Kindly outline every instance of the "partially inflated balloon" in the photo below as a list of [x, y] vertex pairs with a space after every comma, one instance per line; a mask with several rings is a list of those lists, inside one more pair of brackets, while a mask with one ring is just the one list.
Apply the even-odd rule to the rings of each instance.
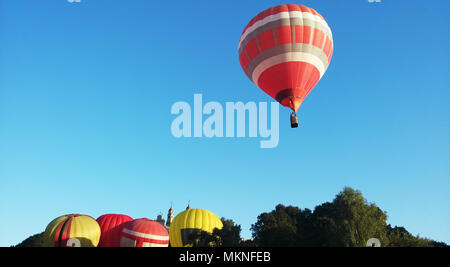
[[168, 247], [169, 243], [169, 235], [167, 229], [162, 225], [158, 222], [144, 218], [145, 219], [138, 219], [127, 223], [123, 229], [121, 235], [121, 241], [120, 243], [121, 247]]
[[133, 220], [132, 218], [126, 215], [118, 214], [106, 214], [99, 217], [97, 221], [101, 229], [101, 237], [99, 242], [98, 247], [120, 247], [121, 233], [126, 223]]
[[239, 43], [239, 55], [241, 66], [250, 80], [266, 93], [283, 105], [290, 108], [296, 112], [312, 89], [323, 76], [329, 65], [333, 51], [333, 44], [332, 31], [323, 17], [315, 10], [302, 5], [290, 4], [276, 6], [264, 11], [251, 20], [244, 30]]
[[212, 233], [215, 228], [222, 229], [223, 227], [222, 221], [214, 214], [208, 210], [200, 209], [189, 209], [182, 212], [176, 216], [170, 226], [169, 232], [170, 238], [170, 243], [172, 247], [181, 247], [188, 246], [189, 236], [195, 231], [201, 230], [210, 233]]
[[47, 227], [44, 233], [44, 238], [45, 246], [52, 247], [69, 247], [73, 246], [90, 247], [95, 247], [99, 242], [101, 233], [101, 229], [96, 220], [89, 216], [85, 215], [72, 214], [59, 217], [53, 220]]

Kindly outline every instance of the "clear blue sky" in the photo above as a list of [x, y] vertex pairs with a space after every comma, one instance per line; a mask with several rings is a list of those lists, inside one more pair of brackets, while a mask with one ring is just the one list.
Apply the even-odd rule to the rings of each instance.
[[[165, 216], [172, 200], [176, 214], [182, 211], [190, 199], [192, 207], [209, 209], [221, 217], [229, 218], [242, 225], [243, 237], [251, 237], [250, 227], [260, 213], [272, 210], [279, 203], [313, 209], [317, 205], [330, 200], [347, 185], [360, 190], [369, 201], [375, 203], [388, 213], [388, 223], [405, 227], [414, 234], [450, 243], [450, 104], [449, 1], [384, 0], [380, 3], [370, 3], [366, 0], [336, 1], [209, 1], [85, 0], [75, 4], [67, 1], [0, 0], [0, 246], [14, 245], [31, 235], [43, 231], [52, 218], [69, 213], [82, 213], [97, 217], [105, 213], [124, 213], [136, 218], [146, 217], [154, 219], [161, 211]], [[301, 108], [301, 128], [290, 130], [287, 109], [280, 109], [280, 143], [277, 149], [261, 150], [257, 139], [174, 139], [169, 127], [175, 117], [169, 111], [175, 101], [193, 102], [193, 93], [202, 93], [205, 101], [272, 101], [246, 78], [238, 62], [237, 45], [242, 31], [251, 18], [264, 9], [283, 3], [305, 4], [315, 9], [325, 17], [333, 31], [335, 51], [330, 68]]]

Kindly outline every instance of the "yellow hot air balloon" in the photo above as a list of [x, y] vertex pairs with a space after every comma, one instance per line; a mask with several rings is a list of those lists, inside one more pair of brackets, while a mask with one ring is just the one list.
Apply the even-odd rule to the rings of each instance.
[[100, 241], [101, 230], [99, 225], [94, 218], [86, 215], [71, 214], [56, 218], [48, 225], [44, 233], [44, 241], [46, 247], [96, 247]]
[[222, 229], [223, 227], [222, 221], [214, 214], [208, 210], [200, 209], [187, 209], [176, 216], [170, 226], [169, 233], [170, 243], [172, 247], [187, 247], [188, 238], [193, 232], [197, 230], [201, 230], [207, 232], [212, 233], [215, 228]]

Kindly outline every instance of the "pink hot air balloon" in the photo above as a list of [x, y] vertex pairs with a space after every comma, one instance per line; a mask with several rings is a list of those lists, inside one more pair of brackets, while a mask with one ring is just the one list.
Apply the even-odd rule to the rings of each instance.
[[101, 234], [100, 241], [97, 247], [120, 247], [121, 233], [126, 223], [132, 221], [133, 219], [127, 215], [117, 214], [106, 214], [99, 217], [97, 221], [100, 226], [101, 230]]
[[147, 219], [138, 219], [127, 223], [125, 227], [123, 228], [121, 236], [121, 241], [120, 243], [121, 247], [168, 247], [169, 243], [169, 235], [167, 229], [162, 225], [159, 222]]

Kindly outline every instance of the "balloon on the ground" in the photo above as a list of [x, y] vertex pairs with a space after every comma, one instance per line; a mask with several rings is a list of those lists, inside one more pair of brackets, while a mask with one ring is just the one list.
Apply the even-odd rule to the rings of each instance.
[[144, 218], [142, 219], [137, 219], [126, 223], [126, 224], [122, 231], [121, 235], [121, 239], [120, 246], [123, 247], [169, 247], [169, 235], [167, 229], [161, 224], [158, 222]]
[[133, 220], [130, 216], [119, 214], [106, 214], [99, 217], [97, 221], [101, 229], [101, 234], [100, 241], [97, 247], [120, 247], [120, 243], [121, 235], [123, 229], [126, 223]]
[[267, 9], [252, 19], [242, 33], [239, 44], [239, 57], [242, 68], [250, 80], [266, 93], [283, 105], [291, 109], [296, 113], [306, 97], [322, 77], [326, 71], [330, 63], [334, 47], [331, 29], [323, 17], [314, 9], [301, 5], [290, 4], [281, 5]]
[[223, 227], [222, 221], [216, 215], [211, 212], [207, 210], [201, 209], [187, 209], [176, 216], [170, 226], [169, 232], [170, 238], [170, 243], [172, 247], [180, 247], [189, 246], [189, 237], [193, 232], [201, 230], [210, 233], [212, 233], [215, 228], [222, 229]]
[[59, 217], [50, 222], [44, 233], [44, 238], [45, 246], [52, 247], [94, 247], [98, 245], [101, 234], [101, 230], [99, 225], [95, 219], [87, 215], [71, 214]]

